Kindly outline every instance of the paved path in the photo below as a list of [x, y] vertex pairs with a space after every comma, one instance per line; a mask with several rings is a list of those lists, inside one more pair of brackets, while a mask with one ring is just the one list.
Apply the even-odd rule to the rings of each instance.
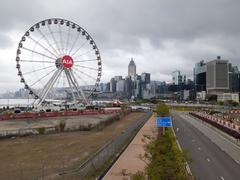
[[156, 135], [157, 131], [155, 123], [155, 118], [156, 117], [152, 116], [139, 131], [133, 140], [112, 167], [103, 179], [106, 180], [121, 180], [124, 178], [130, 179], [128, 175], [128, 177], [123, 176], [123, 172], [128, 173], [134, 174], [138, 171], [143, 171], [146, 165], [143, 161], [139, 159], [139, 155], [142, 154], [143, 156], [144, 152], [144, 143], [142, 142], [142, 138], [146, 135]]
[[[232, 180], [239, 179], [240, 175], [240, 165], [233, 160], [233, 156], [238, 159], [237, 155], [240, 156], [240, 149], [234, 144], [220, 135], [212, 129], [195, 119], [190, 117], [183, 113], [173, 113], [174, 119], [173, 123], [177, 138], [182, 148], [188, 150], [189, 154], [193, 160], [193, 162], [189, 164], [192, 172], [196, 179], [209, 179]], [[178, 128], [178, 131], [175, 130]]]

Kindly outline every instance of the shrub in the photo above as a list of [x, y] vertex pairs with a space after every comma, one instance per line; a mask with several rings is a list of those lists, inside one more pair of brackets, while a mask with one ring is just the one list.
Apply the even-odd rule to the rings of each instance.
[[146, 169], [146, 173], [150, 180], [151, 179], [156, 179], [156, 177], [161, 177], [164, 179], [190, 179], [190, 177], [187, 172], [185, 168], [185, 162], [190, 160], [186, 152], [182, 152], [178, 147], [176, 143], [176, 139], [173, 134], [172, 129], [167, 128], [166, 133], [155, 140], [146, 145], [145, 150], [146, 150], [145, 157], [150, 163], [148, 165]]
[[55, 130], [58, 134], [60, 131], [60, 129], [58, 125], [55, 126]]
[[42, 135], [45, 134], [45, 127], [41, 127], [37, 128], [38, 133]]
[[65, 121], [61, 121], [59, 124], [59, 128], [60, 132], [63, 132], [65, 128], [66, 124]]
[[167, 105], [163, 103], [158, 103], [156, 109], [156, 111], [157, 115], [161, 117], [168, 116], [170, 113], [169, 109]]
[[93, 127], [93, 126], [90, 122], [88, 125], [84, 125], [80, 124], [78, 128], [80, 131], [90, 131]]

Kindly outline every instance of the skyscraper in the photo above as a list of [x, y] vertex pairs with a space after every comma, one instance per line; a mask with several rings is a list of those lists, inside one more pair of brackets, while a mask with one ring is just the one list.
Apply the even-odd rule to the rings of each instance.
[[194, 83], [196, 87], [196, 90], [199, 91], [205, 91], [206, 89], [206, 75], [207, 67], [206, 62], [205, 64], [203, 60], [201, 61], [200, 62], [195, 64], [194, 73]]
[[133, 58], [131, 58], [131, 60], [128, 66], [128, 76], [130, 76], [132, 80], [134, 80], [136, 76], [136, 65], [134, 61], [133, 62]]
[[227, 92], [229, 91], [229, 65], [228, 60], [221, 60], [221, 58], [222, 57], [218, 56], [217, 60], [214, 60], [207, 63], [206, 82], [207, 93], [210, 94], [217, 94]]
[[116, 86], [117, 82], [113, 77], [110, 81], [110, 92], [116, 92]]
[[186, 76], [185, 75], [181, 75], [180, 71], [179, 70], [175, 70], [177, 71], [172, 72], [173, 77], [172, 75], [172, 81], [174, 85], [176, 85], [185, 84], [186, 82]]
[[141, 79], [142, 83], [146, 84], [150, 83], [151, 79], [150, 81], [150, 73], [145, 73], [145, 72], [141, 74]]

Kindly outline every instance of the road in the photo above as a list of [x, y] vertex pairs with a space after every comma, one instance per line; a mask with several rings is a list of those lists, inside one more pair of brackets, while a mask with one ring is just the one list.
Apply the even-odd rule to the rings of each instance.
[[[217, 179], [224, 180], [233, 180], [240, 179], [240, 165], [231, 156], [222, 150], [219, 146], [214, 143], [213, 139], [210, 140], [207, 136], [212, 133], [213, 129], [205, 127], [203, 135], [203, 131], [200, 131], [199, 124], [193, 118], [187, 117], [183, 114], [176, 112], [172, 113], [173, 117], [173, 124], [176, 135], [182, 149], [187, 150], [189, 154], [192, 159], [192, 161], [189, 165], [194, 177], [197, 179], [206, 180], [213, 180]], [[235, 151], [239, 150], [239, 156], [240, 154], [240, 147], [239, 149], [233, 144], [227, 144], [229, 150], [233, 150]], [[229, 143], [225, 139], [221, 139], [221, 136], [215, 136], [222, 143]]]

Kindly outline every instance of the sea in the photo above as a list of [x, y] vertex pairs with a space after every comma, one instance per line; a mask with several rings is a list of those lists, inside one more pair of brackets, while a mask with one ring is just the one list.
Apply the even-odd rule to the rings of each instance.
[[13, 107], [22, 106], [26, 106], [31, 105], [34, 101], [34, 99], [0, 99], [0, 105], [1, 107], [6, 106], [12, 107], [15, 106]]

